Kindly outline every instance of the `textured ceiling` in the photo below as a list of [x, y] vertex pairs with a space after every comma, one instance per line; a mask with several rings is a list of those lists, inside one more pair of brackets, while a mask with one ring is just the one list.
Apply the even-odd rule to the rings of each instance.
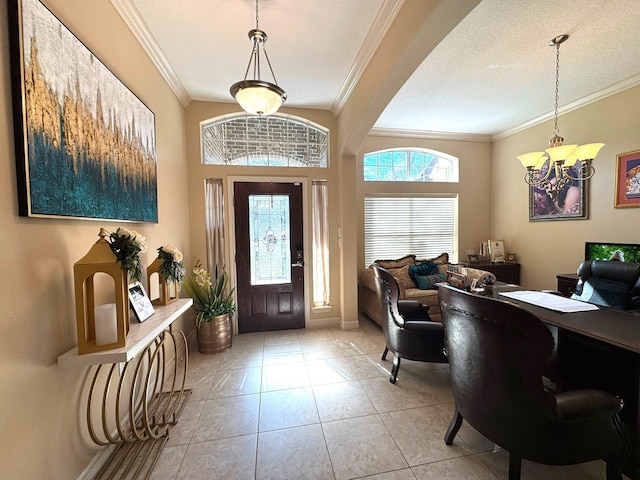
[[[640, 83], [640, 0], [483, 0], [445, 38], [429, 55], [388, 105], [376, 123], [375, 128], [430, 132], [492, 135], [496, 137], [549, 117], [553, 110], [555, 82], [555, 48], [547, 46], [549, 39], [566, 32], [571, 36], [560, 48], [560, 110], [572, 108]], [[377, 47], [404, 1], [385, 0], [260, 0], [260, 27], [268, 33], [267, 51], [279, 84], [288, 94], [287, 106], [329, 109], [338, 114], [353, 86]], [[230, 102], [229, 86], [243, 77], [252, 47], [247, 32], [255, 26], [255, 1], [249, 0], [110, 0], [141, 42], [183, 103], [195, 100]], [[449, 0], [442, 0], [440, 8], [452, 8]]]

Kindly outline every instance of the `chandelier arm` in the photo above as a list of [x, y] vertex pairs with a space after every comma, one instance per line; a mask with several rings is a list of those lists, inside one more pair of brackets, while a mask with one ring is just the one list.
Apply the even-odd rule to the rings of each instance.
[[263, 45], [263, 52], [265, 57], [267, 61], [268, 66], [275, 84], [278, 85], [278, 83], [273, 70], [268, 56], [266, 50], [266, 49]]
[[580, 174], [579, 176], [574, 176], [570, 174], [570, 167], [563, 167], [563, 172], [564, 176], [576, 181], [584, 181], [589, 179], [593, 176], [595, 172], [595, 168], [591, 165], [590, 161], [583, 161], [581, 166], [579, 170]]

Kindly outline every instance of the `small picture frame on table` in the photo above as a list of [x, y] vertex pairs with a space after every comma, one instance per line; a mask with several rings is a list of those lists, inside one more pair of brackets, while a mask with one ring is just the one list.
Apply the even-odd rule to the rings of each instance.
[[493, 263], [505, 263], [505, 252], [504, 241], [500, 240], [490, 240], [489, 245], [490, 261]]
[[514, 263], [516, 262], [516, 254], [514, 253], [508, 253], [507, 252], [506, 257], [507, 262]]
[[469, 263], [474, 264], [476, 264], [480, 262], [480, 256], [481, 255], [473, 253], [475, 254], [468, 254], [468, 257]]
[[141, 323], [143, 322], [156, 312], [143, 286], [140, 282], [136, 282], [128, 286], [130, 304], [135, 314], [137, 320]]

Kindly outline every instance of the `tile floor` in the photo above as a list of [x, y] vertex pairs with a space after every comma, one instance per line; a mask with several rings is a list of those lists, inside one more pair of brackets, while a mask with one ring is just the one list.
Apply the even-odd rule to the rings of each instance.
[[[445, 446], [443, 438], [454, 408], [447, 365], [403, 361], [396, 385], [388, 381], [392, 355], [383, 362], [380, 357], [385, 345], [380, 327], [367, 319], [361, 319], [359, 329], [343, 331], [339, 329], [295, 330], [235, 336], [231, 350], [215, 355], [200, 355], [194, 345], [190, 350], [188, 383], [193, 392], [156, 465], [151, 479], [248, 479], [350, 479], [401, 480], [450, 479], [507, 479], [508, 456], [464, 423], [452, 446]], [[568, 467], [552, 467], [523, 462], [523, 480], [606, 479], [604, 462], [596, 462]]]

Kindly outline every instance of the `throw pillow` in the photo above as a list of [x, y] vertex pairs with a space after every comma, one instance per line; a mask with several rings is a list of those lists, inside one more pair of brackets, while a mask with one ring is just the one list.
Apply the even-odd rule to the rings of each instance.
[[449, 254], [445, 252], [434, 258], [417, 260], [414, 262], [417, 264], [427, 262], [431, 262], [435, 263], [438, 267], [438, 273], [446, 273], [448, 268], [449, 260]]
[[414, 277], [414, 279], [419, 288], [423, 290], [437, 289], [436, 283], [442, 282], [446, 281], [446, 276], [443, 272], [430, 275], [418, 276]]
[[375, 263], [379, 266], [386, 269], [393, 269], [400, 268], [406, 266], [415, 264], [415, 255], [410, 254], [396, 260], [376, 260]]
[[401, 288], [415, 288], [416, 284], [411, 277], [408, 272], [410, 265], [406, 265], [400, 268], [392, 268], [388, 269], [389, 271], [394, 277], [398, 283]]
[[409, 266], [408, 272], [411, 278], [418, 284], [415, 277], [420, 276], [432, 275], [438, 273], [438, 265], [433, 262], [429, 261], [425, 261], [415, 265]]

